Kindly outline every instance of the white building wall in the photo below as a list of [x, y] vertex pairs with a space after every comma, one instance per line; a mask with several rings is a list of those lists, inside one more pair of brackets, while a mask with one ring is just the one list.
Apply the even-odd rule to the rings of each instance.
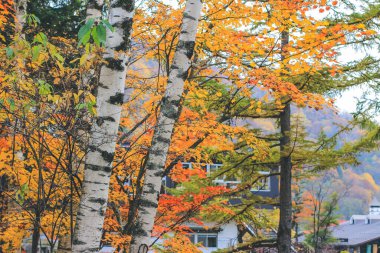
[[[210, 248], [203, 247], [198, 248], [204, 253], [210, 253], [218, 249], [223, 249], [231, 247], [233, 245], [237, 244], [237, 240], [238, 232], [237, 228], [236, 223], [232, 221], [232, 222], [222, 225], [220, 228], [221, 231], [217, 233], [218, 235], [218, 247], [208, 247]], [[204, 227], [208, 227], [210, 228], [215, 226], [215, 223], [214, 223], [206, 222], [208, 223], [204, 223]], [[195, 227], [199, 228], [200, 226], [198, 224], [192, 223], [187, 223], [186, 225], [190, 227]], [[155, 244], [159, 244], [158, 245], [163, 243], [164, 239], [158, 239]], [[151, 242], [155, 241], [156, 238], [151, 238]], [[150, 249], [149, 253], [153, 253], [155, 251], [151, 250]], [[168, 233], [169, 236], [174, 234]], [[211, 231], [210, 234], [214, 234]]]
[[218, 242], [218, 247], [216, 248], [199, 248], [205, 253], [210, 253], [215, 250], [220, 249], [228, 248], [235, 244], [237, 244], [237, 240], [238, 232], [237, 226], [235, 222], [231, 222], [229, 223], [221, 226], [222, 231], [218, 232], [218, 238], [217, 236]]
[[[235, 222], [232, 222], [225, 224], [220, 227], [221, 231], [217, 233], [217, 242], [218, 240], [217, 246], [219, 247], [200, 247], [199, 249], [204, 253], [210, 253], [218, 249], [223, 249], [231, 247], [233, 245], [237, 244], [237, 240], [238, 232], [237, 226]], [[204, 223], [204, 227], [209, 227], [209, 228], [213, 227], [216, 223]], [[200, 226], [194, 223], [187, 223], [186, 225], [190, 227], [197, 227], [199, 228]], [[158, 239], [160, 240], [157, 240], [156, 244], [161, 244], [163, 243], [163, 239]], [[149, 253], [153, 253], [155, 251], [151, 250], [150, 249]], [[151, 241], [152, 242], [157, 238], [152, 238]], [[170, 233], [168, 233], [168, 235], [173, 235]]]

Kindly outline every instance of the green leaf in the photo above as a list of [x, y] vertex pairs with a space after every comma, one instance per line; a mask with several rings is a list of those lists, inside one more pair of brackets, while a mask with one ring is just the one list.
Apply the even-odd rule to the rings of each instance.
[[86, 34], [85, 34], [83, 38], [79, 41], [78, 46], [79, 47], [82, 43], [83, 45], [87, 44], [90, 38], [91, 33], [90, 31]]
[[79, 40], [78, 47], [82, 44], [86, 44], [88, 41], [90, 37], [91, 33], [91, 29], [94, 23], [94, 19], [92, 18], [88, 20], [85, 25], [81, 27], [78, 33], [78, 38]]
[[39, 23], [40, 25], [40, 19], [36, 16], [32, 14], [30, 15], [32, 24], [36, 27]]
[[81, 103], [77, 105], [76, 105], [75, 109], [80, 110], [85, 108], [86, 106], [87, 108], [87, 104], [85, 103]]
[[94, 42], [97, 46], [100, 46], [100, 41], [98, 36], [96, 26], [94, 29], [93, 27], [91, 34], [93, 38]]
[[40, 19], [36, 16], [32, 14], [33, 15], [33, 19], [34, 19], [36, 23], [40, 24], [41, 23]]
[[16, 196], [15, 196], [17, 201], [22, 205], [24, 203], [25, 199], [25, 195], [28, 193], [29, 189], [27, 184], [22, 184], [24, 185], [21, 185], [20, 189], [16, 192]]
[[95, 104], [96, 106], [96, 102], [94, 101], [89, 101], [91, 102], [87, 102], [87, 109], [90, 113], [91, 115], [95, 115], [96, 113], [95, 109], [94, 108]]
[[52, 86], [49, 84], [41, 80], [38, 81], [39, 88], [38, 86], [39, 90], [39, 94], [42, 95], [47, 95], [51, 94], [52, 90]]
[[102, 24], [111, 31], [114, 32], [114, 27], [110, 24], [108, 20], [101, 20], [101, 24]]
[[92, 18], [88, 20], [87, 21], [80, 29], [78, 33], [78, 36], [80, 40], [85, 34], [89, 32], [94, 23], [94, 19]]
[[33, 14], [27, 14], [25, 18], [28, 24], [29, 25], [35, 27], [39, 24], [41, 23], [39, 18]]
[[47, 36], [43, 33], [41, 32], [37, 34], [34, 38], [33, 43], [38, 42], [44, 45], [45, 46], [46, 46], [48, 41]]
[[11, 112], [14, 112], [15, 108], [15, 101], [11, 98], [9, 98], [8, 101], [10, 106], [9, 109]]
[[10, 59], [12, 59], [14, 56], [14, 52], [12, 48], [10, 47], [6, 47], [5, 51], [6, 49], [6, 56]]
[[57, 60], [61, 62], [61, 63], [64, 62], [64, 58], [58, 53], [57, 53], [55, 54], [54, 55], [54, 56]]
[[32, 60], [35, 61], [38, 59], [40, 53], [41, 47], [41, 45], [36, 45], [38, 46], [33, 46], [32, 49]]
[[21, 191], [25, 193], [28, 189], [28, 186], [29, 185], [25, 184], [21, 186]]
[[96, 31], [98, 38], [99, 42], [104, 45], [106, 42], [106, 29], [103, 25], [99, 25], [97, 26], [96, 27]]

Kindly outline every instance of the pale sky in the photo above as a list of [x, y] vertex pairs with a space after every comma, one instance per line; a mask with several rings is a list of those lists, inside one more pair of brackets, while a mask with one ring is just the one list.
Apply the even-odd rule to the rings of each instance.
[[[360, 98], [360, 97], [363, 93], [362, 89], [358, 87], [354, 87], [356, 88], [351, 88], [348, 90], [342, 93], [341, 96], [336, 98], [336, 103], [335, 103], [339, 110], [343, 112], [348, 112], [350, 113], [355, 111], [356, 109], [356, 98]], [[345, 63], [359, 59], [363, 56], [363, 54], [355, 51], [354, 49], [350, 48], [345, 48], [341, 50], [341, 56], [338, 58], [340, 62]]]
[[[340, 111], [344, 112], [348, 112], [350, 113], [356, 111], [356, 106], [357, 98], [360, 98], [363, 94], [365, 92], [364, 87], [353, 87], [344, 92], [340, 96], [336, 98], [336, 105]], [[338, 59], [340, 62], [345, 63], [363, 58], [367, 54], [375, 56], [380, 53], [375, 49], [370, 49], [365, 52], [361, 51], [354, 50], [353, 48], [348, 47], [341, 50], [341, 54]], [[377, 119], [380, 123], [380, 117], [377, 117]]]
[[352, 88], [347, 91], [343, 92], [342, 96], [336, 98], [336, 100], [335, 104], [340, 111], [343, 112], [353, 113], [356, 109], [356, 98], [360, 98], [360, 97], [363, 92], [360, 88]]

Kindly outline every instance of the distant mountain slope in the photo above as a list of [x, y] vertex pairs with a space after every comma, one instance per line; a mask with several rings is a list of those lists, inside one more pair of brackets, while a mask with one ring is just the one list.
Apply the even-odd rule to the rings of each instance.
[[[329, 137], [334, 134], [339, 130], [339, 126], [347, 125], [348, 121], [352, 119], [351, 115], [347, 113], [341, 113], [337, 114], [330, 109], [326, 109], [322, 111], [317, 111], [310, 109], [302, 109], [303, 113], [310, 122], [306, 127], [308, 132], [313, 137], [317, 137], [322, 129]], [[360, 163], [361, 164], [351, 169], [356, 173], [369, 173], [374, 179], [376, 183], [380, 184], [380, 150], [376, 150], [371, 152], [365, 153], [361, 153], [358, 158]], [[340, 139], [341, 142], [346, 141], [351, 142], [360, 139], [364, 134], [365, 136], [365, 131], [357, 127], [351, 131], [342, 135]]]
[[[344, 188], [348, 188], [346, 195], [340, 202], [340, 212], [344, 218], [348, 218], [353, 214], [367, 214], [367, 210], [368, 204], [374, 195], [380, 196], [380, 187], [377, 185], [380, 184], [380, 151], [376, 150], [368, 153], [362, 153], [357, 157], [361, 165], [353, 166], [348, 165], [343, 168], [337, 168], [337, 179], [334, 188], [339, 192]], [[323, 130], [327, 136], [331, 136], [338, 132], [341, 127], [347, 125], [352, 118], [352, 115], [345, 113], [339, 113], [331, 109], [326, 109], [318, 111], [313, 109], [305, 108], [300, 109], [293, 107], [292, 110], [293, 115], [298, 113], [304, 115], [304, 125], [310, 138], [317, 138]], [[352, 142], [359, 139], [365, 135], [365, 131], [356, 126], [354, 129], [349, 132], [342, 134], [338, 139], [338, 146], [346, 142]], [[255, 120], [246, 122], [253, 125], [253, 127], [262, 129], [265, 133], [272, 133], [277, 132], [276, 123], [272, 120]]]
[[[380, 196], [380, 188], [378, 184], [380, 184], [380, 151], [378, 150], [366, 153], [361, 153], [358, 157], [360, 164], [356, 166], [347, 166], [343, 169], [338, 167], [338, 174], [339, 179], [336, 185], [336, 191], [340, 191], [342, 187], [347, 187], [347, 193], [344, 198], [340, 201], [340, 214], [347, 218], [354, 214], [365, 214], [369, 211], [367, 209], [370, 201], [374, 195]], [[352, 115], [345, 113], [337, 113], [330, 109], [326, 109], [321, 111], [317, 111], [310, 109], [302, 109], [302, 112], [309, 121], [306, 127], [307, 131], [311, 136], [316, 138], [322, 130], [329, 136], [331, 136], [337, 132], [341, 126], [347, 125], [348, 122], [352, 119]], [[360, 139], [366, 132], [358, 127], [356, 127], [351, 131], [342, 135], [339, 139], [340, 144], [347, 141], [350, 142]]]

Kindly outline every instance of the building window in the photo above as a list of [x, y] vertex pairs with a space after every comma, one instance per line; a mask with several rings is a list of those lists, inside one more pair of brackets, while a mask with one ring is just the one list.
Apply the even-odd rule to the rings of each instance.
[[[207, 164], [206, 167], [207, 172], [208, 176], [210, 176], [216, 173], [222, 166], [222, 164]], [[220, 182], [218, 181], [223, 182], [224, 180], [224, 176], [222, 175], [219, 176], [214, 179], [215, 182]]]
[[221, 175], [217, 175], [217, 171], [219, 171], [223, 165], [221, 164], [196, 164], [184, 162], [183, 164], [182, 162], [182, 167], [186, 169], [191, 169], [195, 167], [195, 166], [199, 166], [204, 169], [207, 173], [208, 176], [213, 176], [215, 177], [213, 181], [216, 185], [220, 185], [225, 186], [228, 188], [236, 188], [239, 183], [240, 185], [241, 181], [239, 178], [238, 178], [232, 175], [227, 175], [223, 174]]
[[192, 234], [188, 235], [189, 238], [192, 243], [195, 244], [196, 243], [195, 240], [195, 234]]
[[210, 247], [217, 248], [217, 234], [215, 233], [198, 233], [194, 234], [189, 234], [188, 236], [190, 240], [193, 244], [198, 244], [203, 246], [204, 247]]
[[183, 162], [182, 164], [182, 168], [187, 169], [191, 169], [192, 168], [192, 164], [191, 163]]
[[[270, 172], [264, 171], [260, 171], [259, 174], [263, 176], [259, 178], [255, 185], [253, 185], [252, 190], [253, 191], [270, 191], [270, 175], [269, 177]], [[265, 176], [266, 175], [268, 176]]]
[[[195, 163], [183, 162], [182, 167], [186, 169], [191, 169], [198, 166], [206, 171], [208, 176], [214, 176], [213, 182], [217, 185], [224, 186], [228, 188], [235, 189], [241, 182], [240, 178], [233, 175], [225, 175], [227, 174], [218, 175], [216, 171], [220, 170], [223, 165], [221, 164], [205, 164]], [[262, 192], [271, 192], [270, 177], [270, 171], [260, 171], [257, 173], [261, 176], [258, 180], [255, 185], [252, 186], [251, 191]]]

